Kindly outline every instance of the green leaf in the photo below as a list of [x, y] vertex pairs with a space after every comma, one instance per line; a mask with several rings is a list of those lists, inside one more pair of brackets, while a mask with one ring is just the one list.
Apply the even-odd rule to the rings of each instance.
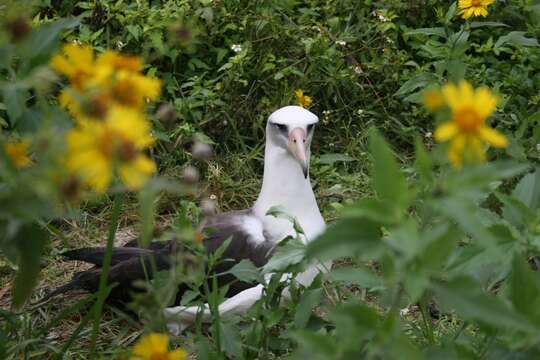
[[275, 252], [270, 259], [266, 265], [262, 269], [263, 273], [267, 273], [280, 271], [284, 271], [287, 267], [301, 263], [305, 257], [306, 247], [304, 244], [297, 240], [292, 238], [287, 239], [282, 241], [278, 246]]
[[361, 287], [370, 289], [373, 288], [382, 288], [384, 285], [382, 279], [371, 271], [364, 268], [343, 267], [341, 268], [334, 268], [327, 274], [330, 280], [335, 282], [342, 283], [349, 285], [356, 285]]
[[407, 184], [404, 175], [402, 174], [390, 148], [386, 142], [376, 130], [372, 130], [370, 134], [370, 150], [374, 159], [373, 178], [373, 186], [379, 198], [393, 204], [400, 208], [406, 207], [409, 196], [407, 190]]
[[540, 169], [538, 169], [533, 173], [527, 174], [522, 178], [512, 193], [513, 196], [518, 199], [530, 209], [534, 211], [540, 207]]
[[322, 295], [322, 288], [318, 288], [304, 291], [300, 300], [296, 306], [295, 310], [294, 321], [295, 326], [297, 329], [301, 329], [305, 328], [311, 315], [312, 311], [320, 302]]
[[221, 350], [231, 358], [237, 358], [241, 356], [242, 349], [242, 345], [240, 335], [238, 329], [235, 325], [221, 322], [219, 324], [221, 339]]
[[470, 23], [470, 27], [472, 28], [491, 27], [511, 27], [508, 25], [500, 22], [488, 21], [474, 21]]
[[501, 180], [513, 177], [522, 173], [531, 167], [526, 164], [522, 164], [512, 161], [498, 161], [482, 165], [468, 168], [462, 171], [449, 173], [444, 180], [445, 190], [451, 193], [460, 193], [468, 196], [482, 188], [487, 188], [495, 182]]
[[415, 76], [404, 83], [398, 90], [395, 94], [395, 96], [402, 97], [420, 88], [424, 88], [429, 85], [438, 83], [438, 78], [435, 74], [431, 73], [422, 73]]
[[522, 255], [516, 253], [512, 263], [512, 272], [510, 278], [510, 297], [515, 309], [525, 316], [529, 318], [536, 324], [540, 324], [540, 279], [537, 272], [533, 272], [530, 268], [529, 264], [525, 261]]
[[519, 228], [525, 226], [529, 223], [535, 220], [535, 212], [529, 208], [518, 199], [514, 197], [509, 196], [499, 192], [495, 192], [496, 197], [503, 203], [503, 211], [502, 209], [503, 218], [510, 222], [513, 225]]
[[488, 247], [497, 242], [493, 235], [482, 226], [482, 222], [477, 212], [477, 206], [474, 202], [467, 198], [455, 196], [439, 200], [435, 205], [438, 211], [444, 214], [449, 218], [456, 222], [463, 231], [473, 236], [474, 240], [486, 247]]
[[413, 258], [421, 250], [423, 245], [420, 241], [417, 224], [413, 219], [408, 219], [393, 230], [388, 236], [384, 238], [384, 242], [388, 244], [392, 248], [407, 260]]
[[41, 26], [33, 31], [28, 39], [23, 42], [19, 48], [19, 52], [22, 58], [27, 59], [40, 55], [50, 48], [56, 42], [61, 31], [78, 26], [80, 23], [79, 19], [72, 18], [68, 19], [60, 19], [50, 23]]
[[287, 220], [291, 222], [293, 225], [294, 230], [299, 234], [304, 234], [304, 232], [301, 226], [301, 225], [296, 218], [289, 213], [281, 206], [272, 206], [266, 213], [266, 215], [273, 216], [277, 218], [282, 218]]
[[359, 341], [367, 340], [375, 336], [380, 323], [380, 317], [375, 310], [363, 304], [351, 303], [339, 306], [333, 311], [331, 312], [330, 317], [336, 324], [336, 336], [340, 341], [340, 347], [345, 348], [358, 348]]
[[319, 162], [325, 164], [333, 164], [337, 162], [348, 162], [355, 161], [355, 159], [354, 158], [350, 156], [345, 154], [334, 153], [332, 154], [324, 154], [320, 156], [319, 157]]
[[443, 38], [446, 38], [446, 33], [444, 28], [442, 27], [437, 27], [433, 28], [421, 28], [406, 32], [404, 35], [410, 36], [411, 35], [419, 35], [417, 34], [426, 35], [434, 35], [439, 36]]
[[247, 259], [243, 259], [243, 260], [236, 264], [229, 270], [225, 274], [232, 274], [241, 281], [250, 282], [255, 281], [262, 282], [262, 277], [258, 269], [251, 261]]
[[324, 233], [308, 245], [307, 253], [308, 257], [318, 259], [322, 261], [335, 259], [341, 257], [355, 256], [361, 252], [363, 258], [376, 258], [383, 248], [382, 246], [380, 225], [372, 221], [365, 219], [352, 219], [344, 219], [328, 227]]
[[415, 153], [416, 157], [414, 167], [419, 176], [421, 182], [426, 183], [430, 183], [433, 179], [433, 163], [420, 137], [416, 137], [415, 142]]
[[325, 333], [317, 333], [307, 330], [292, 333], [293, 338], [298, 342], [300, 347], [298, 355], [293, 359], [298, 359], [325, 360], [333, 358], [335, 356], [338, 346], [335, 337], [329, 335]]
[[493, 48], [499, 48], [505, 44], [509, 44], [517, 46], [535, 47], [539, 46], [537, 38], [528, 38], [524, 36], [525, 32], [519, 31], [513, 31], [505, 35], [500, 37], [495, 44]]
[[535, 333], [539, 333], [539, 328], [531, 323], [527, 318], [510, 308], [499, 298], [493, 295], [489, 295], [483, 292], [480, 284], [467, 277], [458, 277], [446, 283], [436, 283], [432, 284], [432, 288], [437, 296], [438, 301], [447, 309], [453, 309], [466, 320], [474, 321], [502, 328], [511, 329]]
[[369, 198], [365, 198], [352, 205], [345, 207], [342, 212], [342, 217], [359, 218], [363, 218], [384, 224], [394, 224], [399, 222], [403, 216], [403, 212], [395, 206], [392, 202]]
[[445, 24], [450, 24], [451, 21], [457, 12], [457, 1], [454, 1], [450, 6], [446, 14], [445, 15]]
[[6, 106], [11, 125], [14, 126], [23, 113], [25, 109], [26, 101], [26, 92], [21, 91], [16, 85], [6, 85], [3, 90], [3, 100]]
[[40, 269], [40, 258], [48, 237], [47, 233], [36, 223], [22, 225], [18, 230], [15, 239], [19, 254], [18, 264], [19, 268], [14, 281], [12, 299], [14, 307], [21, 307], [30, 295], [37, 282]]

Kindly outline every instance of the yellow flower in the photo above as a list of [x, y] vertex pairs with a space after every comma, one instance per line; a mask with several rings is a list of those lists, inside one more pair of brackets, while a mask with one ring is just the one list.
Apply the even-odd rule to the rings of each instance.
[[183, 360], [187, 359], [187, 353], [181, 349], [177, 349], [173, 351], [168, 351], [168, 346], [169, 340], [166, 334], [152, 333], [141, 338], [133, 348], [133, 355], [129, 360]]
[[69, 78], [71, 85], [78, 90], [83, 90], [86, 86], [88, 81], [94, 77], [96, 69], [94, 59], [93, 49], [87, 45], [80, 45], [73, 43], [64, 45], [63, 49], [64, 55], [55, 55], [51, 60], [50, 64], [53, 69]]
[[460, 14], [464, 19], [468, 19], [471, 17], [475, 17], [479, 16], [486, 17], [488, 14], [487, 7], [492, 4], [495, 0], [459, 0], [459, 10], [458, 14]]
[[299, 89], [295, 91], [295, 95], [300, 106], [304, 108], [308, 108], [310, 107], [312, 103], [312, 99], [310, 96], [304, 95], [304, 94], [303, 90]]
[[15, 167], [20, 168], [25, 167], [31, 164], [32, 162], [28, 155], [29, 141], [22, 141], [18, 142], [13, 142], [4, 144], [4, 149], [6, 153]]
[[431, 90], [426, 90], [423, 94], [423, 101], [426, 108], [431, 111], [435, 111], [441, 108], [445, 105], [445, 101], [443, 96], [440, 90], [436, 89], [429, 89]]
[[99, 56], [96, 62], [96, 66], [109, 66], [116, 70], [127, 70], [135, 72], [141, 72], [143, 68], [143, 64], [140, 58], [135, 56], [123, 55], [111, 50], [107, 50]]
[[109, 110], [105, 119], [101, 121], [80, 121], [78, 125], [67, 134], [67, 145], [68, 149], [67, 164], [68, 169], [80, 175], [87, 185], [99, 192], [106, 192], [116, 172], [122, 181], [129, 189], [137, 189], [144, 185], [149, 176], [156, 172], [156, 167], [153, 161], [143, 154], [144, 150], [153, 144], [154, 140], [150, 135], [150, 125], [140, 112], [132, 109], [115, 106]]
[[507, 139], [497, 131], [485, 125], [485, 121], [495, 109], [498, 100], [487, 88], [482, 87], [475, 90], [467, 81], [463, 80], [458, 85], [448, 84], [443, 87], [442, 94], [452, 113], [452, 119], [442, 124], [436, 129], [434, 137], [437, 142], [451, 141], [448, 157], [451, 163], [458, 168], [462, 165], [464, 157], [468, 160], [482, 163], [485, 159], [483, 144], [484, 142], [494, 147], [502, 148], [508, 145]]
[[158, 79], [150, 78], [143, 75], [124, 70], [119, 70], [116, 75], [112, 85], [112, 95], [115, 100], [122, 105], [130, 107], [140, 108], [146, 99], [155, 100], [160, 95], [161, 89], [161, 81]]

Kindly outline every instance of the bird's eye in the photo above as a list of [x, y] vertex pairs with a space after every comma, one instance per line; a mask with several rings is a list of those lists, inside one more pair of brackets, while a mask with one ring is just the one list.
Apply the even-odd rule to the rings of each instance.
[[274, 124], [280, 131], [285, 132], [287, 130], [287, 126], [283, 124], [274, 123]]
[[307, 127], [307, 131], [308, 133], [312, 131], [314, 127], [314, 124], [309, 124]]

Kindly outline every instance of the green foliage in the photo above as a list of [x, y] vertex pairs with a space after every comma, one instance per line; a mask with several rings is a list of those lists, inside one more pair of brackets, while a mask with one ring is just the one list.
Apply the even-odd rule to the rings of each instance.
[[[540, 333], [540, 172], [538, 168], [540, 133], [540, 6], [532, 1], [496, 2], [490, 6], [488, 19], [461, 20], [456, 1], [324, 1], [170, 0], [148, 1], [48, 1], [18, 4], [7, 10], [0, 40], [0, 142], [34, 136], [32, 167], [18, 171], [0, 146], [0, 239], [2, 286], [13, 283], [12, 304], [22, 309], [0, 309], [0, 358], [127, 358], [127, 347], [142, 331], [166, 331], [162, 310], [173, 301], [178, 283], [189, 284], [181, 305], [209, 306], [214, 318], [208, 328], [200, 320], [175, 342], [203, 359], [263, 359], [284, 358], [343, 359], [538, 358]], [[65, 184], [57, 184], [52, 168], [63, 149], [59, 137], [70, 125], [69, 116], [58, 108], [55, 98], [59, 82], [46, 65], [63, 40], [88, 43], [99, 51], [111, 48], [146, 58], [145, 72], [164, 81], [162, 102], [171, 104], [177, 113], [173, 120], [153, 115], [156, 145], [152, 152], [162, 173], [174, 179], [157, 178], [136, 197], [127, 196], [125, 206], [112, 205], [109, 197], [86, 198], [78, 203], [66, 201]], [[294, 90], [299, 88], [314, 99], [312, 110], [320, 116], [312, 151], [311, 175], [323, 213], [331, 221], [325, 233], [307, 246], [301, 242], [302, 226], [283, 209], [275, 208], [268, 214], [292, 221], [298, 237], [283, 240], [270, 262], [260, 269], [246, 260], [227, 271], [241, 281], [264, 281], [264, 296], [244, 316], [220, 317], [216, 307], [224, 300], [227, 288], [218, 288], [211, 271], [222, 259], [226, 245], [208, 257], [193, 240], [192, 224], [200, 216], [193, 196], [175, 183], [181, 166], [198, 164], [207, 184], [200, 192], [217, 194], [223, 208], [247, 207], [257, 189], [262, 157], [264, 122], [271, 110], [294, 102]], [[179, 238], [190, 253], [177, 259], [178, 267], [139, 285], [149, 291], [137, 297], [132, 306], [143, 325], [118, 312], [102, 314], [101, 307], [109, 289], [102, 280], [101, 293], [68, 306], [22, 307], [31, 298], [43, 260], [54, 269], [62, 249], [76, 247], [73, 227], [97, 243], [114, 214], [107, 245], [111, 247], [118, 222], [140, 224], [141, 242]], [[485, 85], [497, 92], [502, 101], [490, 124], [510, 140], [508, 149], [488, 152], [489, 163], [452, 170], [431, 138], [436, 126], [420, 105], [424, 89], [465, 78], [476, 86]], [[285, 274], [298, 274], [310, 263], [322, 264], [332, 260], [335, 266], [305, 289]], [[205, 165], [195, 162], [185, 149], [194, 138], [216, 145], [219, 158]], [[21, 14], [32, 18], [31, 32], [16, 42], [9, 20]], [[162, 222], [172, 225], [160, 235], [155, 229]], [[283, 287], [288, 286], [290, 300], [283, 299]], [[445, 113], [436, 122], [448, 121]], [[76, 324], [66, 331], [61, 325]]]

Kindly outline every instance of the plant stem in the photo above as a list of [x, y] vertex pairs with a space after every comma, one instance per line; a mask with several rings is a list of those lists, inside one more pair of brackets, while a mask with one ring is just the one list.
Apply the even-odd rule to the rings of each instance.
[[108, 294], [107, 283], [108, 276], [112, 255], [113, 245], [118, 224], [118, 221], [121, 210], [121, 206], [123, 201], [123, 194], [116, 194], [114, 199], [111, 222], [107, 242], [105, 256], [104, 256], [98, 291], [96, 304], [94, 310], [94, 321], [92, 330], [90, 359], [95, 358], [96, 343], [103, 307], [103, 305]]

